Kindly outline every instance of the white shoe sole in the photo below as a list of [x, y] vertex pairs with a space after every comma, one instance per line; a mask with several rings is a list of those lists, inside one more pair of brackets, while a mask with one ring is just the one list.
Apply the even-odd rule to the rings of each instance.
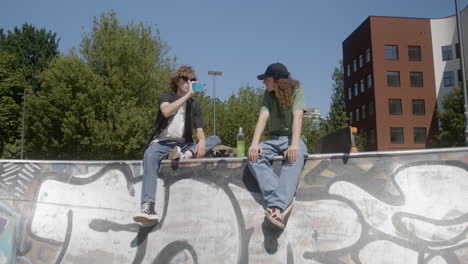
[[288, 218], [290, 214], [292, 209], [293, 209], [295, 200], [294, 198], [289, 205], [283, 212], [282, 214], [283, 218], [284, 219]]
[[179, 159], [182, 155], [181, 156], [181, 151], [180, 146], [179, 148], [178, 146], [174, 148], [168, 155], [168, 159], [173, 160]]
[[268, 213], [265, 210], [265, 215], [271, 224], [280, 229], [283, 230], [285, 229], [285, 225], [282, 223], [278, 221], [274, 218]]
[[155, 216], [149, 217], [146, 215], [139, 215], [132, 218], [135, 222], [144, 223], [158, 223], [160, 219], [159, 216]]

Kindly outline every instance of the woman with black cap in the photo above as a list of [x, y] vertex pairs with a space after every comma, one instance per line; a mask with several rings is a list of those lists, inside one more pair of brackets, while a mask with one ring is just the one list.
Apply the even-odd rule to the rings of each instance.
[[[265, 213], [268, 220], [275, 226], [281, 229], [285, 228], [284, 218], [287, 218], [292, 209], [294, 196], [304, 163], [305, 156], [307, 152], [306, 146], [301, 139], [302, 119], [305, 108], [304, 97], [304, 89], [297, 80], [291, 79], [286, 66], [280, 63], [275, 63], [268, 66], [264, 74], [258, 75], [257, 79], [262, 80], [267, 89], [264, 94], [263, 102], [255, 130], [251, 145], [248, 151], [249, 163], [249, 168], [257, 180], [264, 198], [267, 202]], [[287, 159], [283, 162], [279, 176], [274, 172], [270, 162], [276, 155], [282, 155]], [[269, 118], [268, 140], [259, 143], [267, 122]]]

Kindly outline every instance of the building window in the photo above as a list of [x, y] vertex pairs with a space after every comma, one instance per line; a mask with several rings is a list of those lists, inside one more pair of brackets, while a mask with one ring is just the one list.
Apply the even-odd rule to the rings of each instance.
[[414, 115], [425, 115], [425, 101], [422, 99], [413, 99], [412, 102], [412, 111]]
[[370, 89], [372, 88], [372, 76], [370, 73], [367, 77], [367, 88]]
[[460, 45], [461, 44], [457, 43], [455, 45], [456, 58], [460, 58]]
[[444, 85], [445, 87], [454, 86], [455, 84], [454, 76], [454, 72], [452, 71], [446, 71], [448, 72], [444, 72], [443, 76], [444, 80]]
[[364, 62], [363, 55], [360, 55], [359, 58], [359, 68], [362, 68], [364, 66]]
[[360, 121], [359, 110], [359, 108], [355, 109], [355, 119], [356, 123], [358, 121]]
[[358, 96], [358, 85], [356, 82], [354, 85], [354, 96]]
[[348, 88], [348, 100], [351, 100], [352, 98], [352, 89], [350, 88]]
[[374, 115], [374, 104], [375, 103], [371, 102], [370, 101], [368, 109], [368, 113], [369, 117], [370, 117]]
[[391, 127], [390, 130], [391, 143], [394, 144], [404, 144], [404, 137], [403, 128], [397, 127]]
[[423, 87], [423, 73], [421, 72], [410, 72], [410, 83], [411, 87]]
[[388, 60], [398, 60], [398, 46], [396, 45], [385, 45], [385, 58]]
[[371, 59], [370, 49], [368, 49], [370, 48], [366, 49], [365, 54], [365, 62], [368, 63], [372, 60]]
[[408, 46], [408, 59], [411, 61], [421, 61], [421, 47], [419, 46]]
[[423, 144], [427, 143], [426, 142], [426, 128], [424, 127], [418, 127], [414, 128], [414, 143]]
[[357, 70], [357, 62], [355, 58], [353, 61], [353, 72], [356, 72]]
[[350, 123], [353, 123], [353, 112], [351, 112], [353, 111], [349, 112], [349, 115]]
[[371, 144], [375, 144], [375, 129], [373, 128], [372, 127], [369, 131], [369, 143]]
[[367, 110], [365, 105], [364, 104], [361, 108], [361, 114], [362, 120], [365, 120], [367, 117]]
[[389, 104], [389, 114], [392, 115], [400, 115], [402, 114], [402, 110], [401, 99], [390, 99], [388, 100]]
[[400, 87], [400, 72], [398, 71], [387, 71], [387, 85], [391, 87]]
[[452, 55], [452, 49], [451, 45], [446, 45], [448, 46], [442, 46], [442, 57], [443, 61], [452, 60], [453, 56]]
[[347, 75], [349, 78], [351, 74], [351, 67], [349, 63], [346, 67]]
[[363, 79], [361, 80], [360, 81], [360, 87], [361, 93], [364, 93], [365, 91], [364, 79]]

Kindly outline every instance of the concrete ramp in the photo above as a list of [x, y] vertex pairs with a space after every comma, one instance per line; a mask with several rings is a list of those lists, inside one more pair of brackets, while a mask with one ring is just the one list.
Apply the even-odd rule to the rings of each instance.
[[[225, 264], [236, 263], [326, 263], [339, 264], [412, 263], [419, 264], [468, 263], [468, 147], [435, 150], [314, 155], [308, 157], [297, 191], [295, 205], [284, 231], [279, 233], [264, 220], [263, 209], [264, 204], [255, 180], [246, 169], [246, 160], [240, 158], [218, 159], [198, 159], [181, 162], [162, 161], [157, 190], [157, 211], [163, 218], [158, 226], [140, 226], [131, 220], [139, 207], [142, 175], [141, 161], [36, 161], [0, 160], [0, 263], [42, 264], [63, 263], [83, 264], [100, 263], [221, 263]], [[273, 165], [278, 170], [282, 160], [278, 158]]]

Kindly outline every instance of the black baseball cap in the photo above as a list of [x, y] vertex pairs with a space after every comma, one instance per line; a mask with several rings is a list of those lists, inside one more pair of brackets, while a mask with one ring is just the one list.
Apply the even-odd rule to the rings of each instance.
[[259, 75], [256, 77], [260, 80], [263, 80], [269, 77], [272, 77], [278, 79], [285, 78], [289, 78], [290, 73], [288, 71], [285, 65], [284, 65], [280, 63], [273, 63], [268, 66], [264, 74]]

